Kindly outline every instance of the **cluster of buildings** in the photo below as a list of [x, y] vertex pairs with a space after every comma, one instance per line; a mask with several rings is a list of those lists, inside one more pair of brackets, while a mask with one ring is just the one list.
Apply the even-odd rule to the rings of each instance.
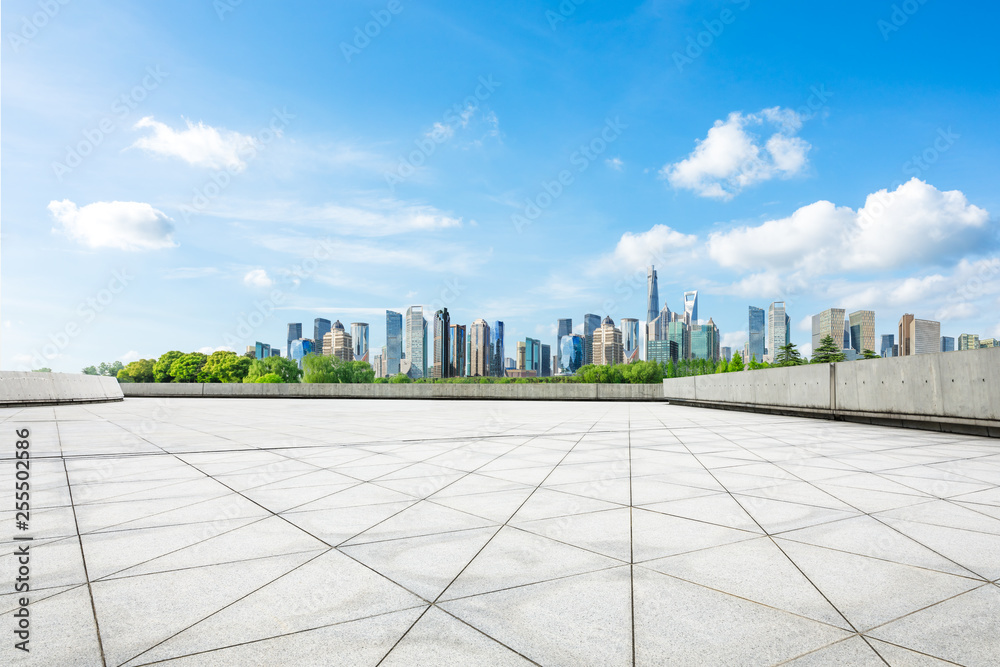
[[[448, 308], [441, 308], [427, 321], [421, 306], [412, 306], [404, 313], [386, 310], [386, 345], [370, 357], [368, 322], [351, 322], [349, 332], [341, 322], [316, 317], [311, 338], [304, 337], [302, 323], [289, 323], [284, 356], [297, 361], [311, 353], [371, 363], [378, 378], [404, 374], [412, 379], [464, 377], [540, 377], [575, 374], [582, 366], [629, 363], [640, 359], [640, 320], [625, 317], [617, 327], [611, 318], [588, 313], [583, 316], [582, 331], [575, 334], [572, 318], [558, 319], [555, 348], [529, 336], [515, 344], [515, 357], [505, 357], [504, 322], [477, 319], [468, 326], [451, 322]], [[671, 311], [665, 301], [660, 308], [657, 271], [651, 265], [647, 273], [647, 308], [642, 359], [664, 363], [686, 360], [730, 361], [733, 349], [721, 346], [720, 331], [712, 319], [700, 320], [697, 291], [684, 292], [683, 311]], [[866, 350], [876, 351], [875, 311], [862, 309], [848, 314], [841, 308], [830, 308], [812, 317], [812, 349], [816, 350], [827, 335], [837, 342], [847, 360], [861, 358]], [[773, 362], [782, 347], [790, 343], [790, 319], [783, 301], [775, 301], [766, 309], [748, 306], [748, 338], [741, 351], [744, 361]], [[904, 314], [895, 334], [881, 335], [880, 353], [884, 357], [956, 350], [955, 338], [940, 336], [940, 323]], [[957, 350], [997, 347], [996, 339], [981, 340], [977, 334], [961, 334]], [[246, 350], [256, 358], [281, 355], [280, 347], [258, 342]]]

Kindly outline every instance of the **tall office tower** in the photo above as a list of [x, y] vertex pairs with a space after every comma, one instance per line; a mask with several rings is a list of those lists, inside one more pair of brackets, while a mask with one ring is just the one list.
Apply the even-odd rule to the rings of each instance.
[[875, 324], [875, 312], [871, 310], [862, 310], [853, 312], [849, 315], [850, 335], [850, 347], [854, 349], [858, 354], [862, 354], [866, 350], [870, 350], [874, 352], [876, 343]]
[[845, 309], [839, 308], [830, 308], [817, 315], [814, 315], [812, 319], [812, 350], [816, 350], [820, 346], [822, 339], [828, 336], [832, 337], [834, 342], [837, 347], [841, 347], [843, 342], [845, 323]]
[[490, 330], [490, 375], [496, 377], [503, 377], [505, 369], [504, 330], [504, 323], [496, 320]]
[[882, 357], [890, 357], [894, 356], [894, 334], [884, 334], [881, 338], [881, 348], [880, 352]]
[[525, 341], [518, 341], [516, 345], [516, 356], [514, 369], [519, 370], [526, 370], [527, 358], [527, 346]]
[[257, 341], [255, 344], [255, 359], [263, 359], [271, 356], [271, 345]]
[[469, 376], [481, 377], [490, 375], [490, 328], [486, 321], [481, 318], [476, 320], [470, 325], [469, 334]]
[[914, 354], [926, 354], [939, 352], [940, 348], [940, 322], [928, 320], [914, 319], [911, 326]]
[[516, 360], [511, 357], [505, 357], [504, 362], [504, 369], [505, 375], [507, 370], [512, 370], [516, 368]]
[[666, 340], [676, 345], [677, 350], [678, 360], [688, 359], [690, 356], [690, 328], [684, 320], [676, 319], [668, 324], [667, 336]]
[[732, 357], [732, 348], [729, 346], [721, 346], [720, 349], [720, 360], [722, 361], [729, 362]]
[[785, 302], [773, 302], [769, 307], [768, 335], [765, 344], [767, 361], [771, 362], [780, 353], [780, 348], [790, 343], [790, 320], [785, 307]]
[[[749, 350], [751, 357], [744, 361], [749, 362], [752, 358], [758, 362], [762, 362], [765, 354], [765, 311], [759, 307], [749, 306], [748, 318]], [[692, 331], [693, 325], [697, 323], [692, 323]]]
[[291, 342], [302, 338], [302, 323], [288, 323], [287, 327], [286, 358], [291, 358]]
[[403, 355], [403, 319], [402, 314], [394, 311], [386, 310], [386, 354], [383, 359], [386, 366], [386, 376], [391, 377], [395, 376], [401, 372], [401, 362]]
[[684, 292], [684, 297], [685, 317], [689, 326], [696, 324], [698, 324], [698, 294], [697, 290]]
[[451, 368], [450, 349], [450, 316], [446, 307], [434, 313], [434, 351], [433, 368], [431, 372], [431, 378], [445, 378], [450, 377]]
[[585, 337], [581, 335], [571, 333], [560, 338], [558, 371], [560, 375], [573, 375], [584, 365], [585, 355], [584, 347], [585, 345]]
[[382, 360], [383, 358], [381, 354], [377, 354], [373, 356], [372, 366], [376, 377], [384, 377], [383, 365]]
[[301, 338], [290, 342], [290, 352], [288, 358], [296, 362], [301, 369], [302, 367], [302, 360], [304, 357], [312, 352], [312, 341], [309, 339], [303, 339]]
[[361, 322], [351, 323], [351, 335], [353, 346], [353, 360], [369, 362], [369, 324]]
[[339, 320], [332, 324], [331, 331], [324, 336], [323, 350], [325, 355], [332, 356], [345, 361], [352, 361], [354, 358], [353, 344], [351, 335], [347, 333]]
[[845, 319], [844, 321], [843, 336], [843, 345], [842, 349], [847, 350], [851, 349], [850, 329], [849, 320]]
[[330, 320], [322, 318], [316, 318], [314, 321], [314, 334], [313, 339], [315, 346], [314, 352], [322, 354], [322, 342], [324, 339], [325, 334], [329, 332], [331, 328], [331, 324]]
[[405, 344], [406, 356], [409, 360], [411, 366], [409, 374], [413, 379], [427, 377], [427, 365], [426, 342], [427, 324], [424, 318], [421, 306], [410, 306], [406, 312], [406, 329]]
[[978, 334], [967, 334], [963, 333], [958, 338], [958, 350], [961, 351], [979, 349], [980, 345], [979, 336]]
[[449, 341], [450, 345], [449, 357], [450, 361], [450, 373], [449, 377], [464, 377], [466, 368], [466, 338], [467, 330], [465, 325], [451, 324], [450, 329]]
[[675, 363], [678, 361], [678, 347], [676, 343], [672, 341], [664, 339], [660, 340], [647, 341], [646, 350], [647, 356], [646, 361], [654, 361], [665, 365], [671, 361]]
[[547, 344], [540, 344], [541, 369], [540, 376], [543, 377], [548, 377], [552, 375], [552, 369], [551, 360], [552, 362], [551, 347]]
[[534, 371], [537, 377], [541, 372], [541, 345], [539, 340], [531, 338], [525, 338], [525, 361], [524, 370], [529, 371]]
[[955, 337], [941, 336], [941, 351], [946, 352], [955, 351]]
[[557, 320], [557, 342], [564, 336], [573, 333], [572, 328], [572, 318], [562, 318]]
[[911, 335], [911, 328], [915, 317], [911, 314], [904, 314], [901, 318], [898, 325], [898, 356], [908, 356], [914, 354], [913, 347], [913, 341]]
[[592, 364], [593, 360], [592, 356], [594, 332], [601, 326], [601, 320], [600, 316], [593, 314], [584, 314], [584, 335], [586, 340], [585, 353], [585, 365]]
[[625, 363], [629, 363], [638, 360], [639, 342], [639, 320], [632, 318], [623, 318], [620, 320]]
[[657, 273], [653, 265], [648, 268], [647, 279], [648, 286], [647, 293], [647, 323], [656, 318], [658, 314], [658, 305], [659, 301], [658, 292], [658, 280]]
[[[646, 360], [652, 360], [651, 353], [650, 343], [662, 341], [666, 341], [667, 337], [669, 324], [675, 319], [676, 314], [671, 312], [666, 302], [659, 314], [651, 321], [647, 322], [646, 327]], [[659, 355], [662, 357], [663, 349], [670, 349], [668, 348], [657, 347]]]
[[690, 334], [691, 346], [691, 358], [696, 359], [706, 359], [712, 361], [717, 361], [719, 357], [719, 347], [720, 341], [719, 330], [710, 317], [706, 324], [693, 326]]
[[613, 320], [608, 316], [603, 320], [600, 328], [594, 331], [592, 356], [594, 365], [610, 365], [624, 363], [624, 350], [622, 342], [622, 331], [614, 326]]

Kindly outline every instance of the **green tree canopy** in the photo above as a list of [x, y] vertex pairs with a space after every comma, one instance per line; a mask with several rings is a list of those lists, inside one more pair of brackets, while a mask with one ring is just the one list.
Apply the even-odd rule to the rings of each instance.
[[333, 356], [310, 354], [303, 357], [303, 382], [314, 383], [371, 383], [375, 381], [374, 371], [368, 362], [360, 361], [345, 361]]
[[281, 376], [276, 373], [270, 372], [258, 377], [253, 381], [256, 383], [283, 383], [286, 381]]
[[880, 355], [869, 349], [865, 349], [862, 353], [864, 359], [874, 359], [881, 358]]
[[187, 354], [183, 354], [172, 362], [170, 369], [171, 382], [182, 383], [192, 383], [198, 381], [198, 375], [208, 358], [205, 354], [198, 352], [192, 352]]
[[92, 365], [82, 369], [82, 374], [93, 375], [99, 375], [97, 368]]
[[813, 351], [812, 363], [831, 363], [844, 361], [845, 357], [841, 349], [834, 340], [833, 337], [828, 335], [821, 340], [820, 345], [817, 349]]
[[160, 356], [154, 365], [154, 378], [156, 382], [173, 382], [173, 377], [171, 370], [172, 364], [185, 354], [177, 350], [167, 352]]
[[98, 374], [104, 376], [116, 377], [119, 371], [124, 368], [124, 364], [120, 361], [115, 361], [111, 362], [102, 362], [97, 366]]
[[728, 366], [728, 372], [736, 372], [744, 370], [744, 364], [741, 356], [738, 352], [734, 352], [731, 360]]
[[115, 375], [120, 382], [155, 382], [154, 367], [157, 360], [151, 359], [141, 359], [136, 361], [131, 362], [122, 369]]
[[728, 372], [728, 363], [723, 358], [717, 365], [715, 374], [724, 373]]
[[780, 367], [801, 365], [807, 362], [802, 358], [801, 354], [796, 348], [795, 343], [789, 343], [780, 347], [779, 352], [774, 361], [774, 366]]
[[281, 382], [290, 383], [298, 383], [302, 373], [295, 361], [282, 357], [273, 356], [251, 361], [246, 375], [243, 382], [255, 382], [259, 378], [270, 373], [274, 373], [281, 378]]
[[238, 355], [231, 351], [216, 351], [209, 356], [199, 373], [197, 381], [203, 383], [237, 383], [242, 382], [247, 375], [252, 362], [248, 357]]

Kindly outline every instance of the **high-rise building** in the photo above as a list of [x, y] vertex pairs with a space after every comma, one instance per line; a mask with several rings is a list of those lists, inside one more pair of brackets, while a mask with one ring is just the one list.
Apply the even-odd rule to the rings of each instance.
[[434, 352], [433, 369], [431, 373], [431, 378], [444, 378], [451, 377], [450, 340], [450, 316], [446, 307], [434, 313]]
[[323, 344], [323, 355], [332, 356], [345, 361], [350, 361], [354, 360], [354, 354], [353, 343], [351, 335], [347, 333], [338, 319], [331, 327], [331, 331], [325, 334]]
[[624, 347], [624, 360], [626, 364], [638, 360], [639, 344], [639, 320], [632, 318], [622, 318], [620, 321], [621, 326], [623, 349]]
[[649, 266], [647, 274], [647, 323], [656, 318], [658, 314], [659, 303], [658, 290], [658, 280], [657, 273], [654, 266]]
[[678, 362], [678, 346], [675, 341], [667, 340], [654, 340], [652, 341], [647, 341], [647, 361], [654, 361], [662, 364], [666, 364], [670, 362]]
[[314, 321], [314, 333], [313, 337], [314, 345], [314, 352], [322, 353], [322, 342], [324, 339], [325, 334], [329, 332], [331, 328], [331, 321], [323, 318], [316, 318]]
[[518, 341], [516, 345], [516, 351], [515, 370], [527, 370], [527, 346], [525, 341]]
[[915, 317], [911, 314], [904, 314], [901, 318], [898, 325], [898, 356], [908, 356], [914, 354], [913, 347], [913, 341], [911, 337], [911, 327]]
[[409, 376], [414, 379], [427, 377], [427, 363], [426, 344], [427, 324], [424, 318], [421, 306], [412, 306], [407, 309], [406, 316], [406, 356], [410, 362]]
[[263, 359], [271, 356], [271, 345], [257, 341], [255, 344], [255, 359]]
[[386, 366], [386, 376], [391, 378], [401, 373], [401, 361], [403, 357], [403, 319], [402, 314], [395, 311], [386, 310], [386, 353], [383, 358]]
[[732, 348], [728, 346], [721, 346], [720, 349], [720, 360], [727, 362], [731, 361], [732, 355]]
[[[654, 360], [651, 356], [650, 342], [667, 341], [668, 326], [675, 317], [665, 302], [662, 310], [656, 316], [653, 320], [647, 322], [646, 327], [646, 360]], [[663, 350], [658, 347], [658, 352], [662, 357]]]
[[302, 367], [302, 360], [304, 357], [312, 352], [312, 341], [309, 339], [304, 339], [300, 338], [290, 342], [289, 347], [289, 356], [288, 358], [296, 362], [301, 369]]
[[981, 339], [979, 342], [979, 348], [991, 348], [1000, 346], [996, 338], [991, 338], [987, 339]]
[[524, 369], [530, 371], [534, 371], [537, 377], [541, 372], [541, 344], [539, 340], [531, 338], [525, 338], [525, 364]]
[[381, 354], [377, 354], [373, 356], [372, 366], [376, 377], [385, 377], [384, 371], [383, 358]]
[[958, 350], [961, 351], [979, 349], [980, 345], [979, 336], [978, 334], [967, 334], [963, 333], [958, 338]]
[[881, 350], [880, 352], [882, 357], [894, 357], [894, 350], [895, 345], [894, 342], [895, 334], [884, 334], [881, 338]]
[[685, 318], [689, 326], [697, 324], [699, 315], [698, 310], [698, 290], [688, 291], [684, 293], [684, 298]]
[[287, 328], [286, 353], [286, 358], [291, 358], [291, 342], [302, 338], [302, 323], [288, 323]]
[[819, 348], [823, 339], [828, 336], [832, 338], [837, 347], [841, 347], [844, 342], [845, 320], [845, 309], [839, 308], [830, 308], [812, 317], [812, 350]]
[[486, 321], [481, 318], [476, 320], [470, 325], [468, 341], [469, 347], [468, 363], [469, 367], [469, 376], [475, 377], [490, 376], [490, 330]]
[[584, 334], [586, 341], [585, 355], [586, 353], [585, 364], [588, 365], [593, 363], [592, 350], [593, 352], [593, 341], [594, 331], [601, 327], [601, 318], [597, 315], [588, 313], [584, 315]]
[[361, 322], [351, 323], [351, 336], [353, 347], [352, 351], [354, 360], [368, 362], [369, 360], [369, 324]]
[[505, 376], [504, 324], [502, 321], [495, 321], [490, 330], [490, 375], [496, 377], [501, 377]]
[[607, 315], [602, 322], [601, 327], [594, 331], [592, 357], [594, 365], [610, 365], [624, 363], [624, 353], [621, 330], [615, 327], [612, 319]]
[[[765, 351], [765, 310], [750, 305], [748, 308], [748, 319], [749, 351], [751, 358], [759, 362], [763, 362]], [[692, 322], [692, 335], [694, 326]], [[751, 359], [746, 360], [748, 363]]]
[[503, 366], [504, 370], [504, 374], [506, 375], [507, 371], [512, 370], [516, 368], [516, 360], [511, 357], [505, 357]]
[[943, 336], [941, 338], [941, 351], [946, 352], [955, 351], [955, 337]]
[[464, 377], [466, 369], [466, 337], [467, 331], [465, 325], [451, 324], [450, 339], [450, 351], [451, 373], [450, 377]]
[[780, 348], [790, 343], [790, 319], [786, 311], [785, 302], [772, 302], [769, 307], [768, 318], [768, 334], [765, 344], [765, 361], [772, 362], [780, 352]]
[[875, 312], [871, 310], [861, 310], [853, 312], [849, 316], [850, 338], [850, 347], [860, 354], [867, 350], [875, 351]]
[[719, 357], [719, 347], [720, 341], [719, 330], [710, 317], [706, 324], [696, 325], [692, 326], [690, 335], [691, 345], [691, 358], [696, 359], [706, 359], [712, 361], [717, 361]]
[[669, 323], [667, 330], [667, 336], [666, 340], [674, 344], [677, 349], [677, 359], [681, 360], [690, 358], [690, 327], [684, 320], [676, 319]]
[[540, 345], [541, 355], [541, 368], [540, 377], [550, 377], [552, 374], [552, 367], [551, 362], [552, 358], [550, 345], [544, 343]]
[[561, 318], [557, 320], [557, 344], [561, 339], [562, 337], [573, 333], [572, 328], [572, 318]]
[[581, 335], [571, 333], [560, 338], [559, 357], [559, 362], [558, 367], [560, 375], [573, 375], [584, 365], [585, 357], [585, 337]]
[[940, 346], [940, 322], [928, 320], [916, 319], [913, 322], [913, 334], [915, 354], [926, 354], [939, 352]]

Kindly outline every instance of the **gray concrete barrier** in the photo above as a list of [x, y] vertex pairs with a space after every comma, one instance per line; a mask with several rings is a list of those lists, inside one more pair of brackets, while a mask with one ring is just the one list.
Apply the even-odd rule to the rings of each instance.
[[5, 407], [52, 404], [119, 401], [123, 400], [123, 393], [116, 378], [78, 374], [36, 372], [0, 371], [0, 406]]
[[623, 384], [605, 385], [575, 383], [527, 384], [466, 384], [440, 383], [380, 384], [246, 383], [219, 384], [149, 383], [126, 383], [121, 386], [126, 397], [216, 397], [249, 398], [283, 397], [290, 398], [343, 398], [529, 400], [645, 401], [662, 400], [663, 390], [660, 384], [638, 385]]
[[989, 435], [1000, 438], [1000, 347], [976, 350], [770, 369], [670, 379], [663, 380], [664, 398], [672, 403], [819, 417]]

